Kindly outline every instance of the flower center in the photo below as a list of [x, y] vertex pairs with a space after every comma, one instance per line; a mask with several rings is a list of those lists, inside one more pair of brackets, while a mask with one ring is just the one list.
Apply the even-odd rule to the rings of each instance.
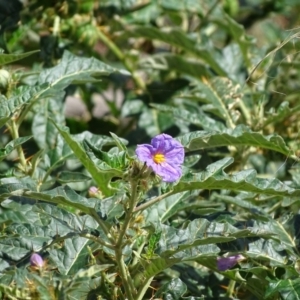
[[165, 161], [165, 157], [164, 154], [158, 153], [156, 153], [153, 157], [154, 162], [158, 164], [159, 164]]

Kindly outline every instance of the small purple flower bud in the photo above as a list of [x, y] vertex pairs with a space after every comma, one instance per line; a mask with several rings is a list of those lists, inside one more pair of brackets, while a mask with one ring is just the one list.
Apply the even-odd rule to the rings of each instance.
[[94, 197], [98, 192], [99, 191], [97, 187], [93, 186], [91, 186], [88, 191], [88, 193], [90, 197]]
[[240, 254], [236, 254], [238, 255], [235, 255], [227, 257], [221, 257], [217, 258], [217, 267], [219, 271], [225, 271], [233, 267], [240, 261], [244, 260], [246, 258], [242, 255]]
[[103, 198], [103, 196], [101, 192], [97, 187], [93, 186], [91, 186], [88, 191], [88, 196], [92, 198], [96, 198], [101, 199]]
[[44, 261], [40, 255], [36, 253], [35, 253], [31, 255], [30, 262], [31, 266], [41, 268], [44, 266]]

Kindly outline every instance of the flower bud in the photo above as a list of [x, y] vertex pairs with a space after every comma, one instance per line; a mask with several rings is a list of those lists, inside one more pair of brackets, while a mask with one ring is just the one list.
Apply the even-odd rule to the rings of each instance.
[[227, 257], [219, 257], [217, 260], [217, 267], [219, 271], [225, 271], [233, 267], [239, 262], [245, 259], [244, 255], [238, 254], [236, 255], [235, 255]]
[[3, 92], [7, 91], [11, 78], [10, 74], [7, 70], [1, 69], [0, 70], [0, 92]]
[[30, 263], [32, 267], [42, 268], [43, 267], [45, 263], [41, 256], [39, 254], [35, 253], [33, 254], [32, 254], [30, 259]]
[[92, 198], [97, 198], [102, 199], [103, 197], [103, 196], [100, 190], [96, 187], [95, 186], [91, 186], [88, 191], [88, 196]]

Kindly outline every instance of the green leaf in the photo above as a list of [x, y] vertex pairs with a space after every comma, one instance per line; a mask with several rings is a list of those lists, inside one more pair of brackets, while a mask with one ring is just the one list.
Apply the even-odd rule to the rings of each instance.
[[134, 278], [134, 282], [136, 287], [144, 286], [143, 285], [143, 283], [147, 282], [149, 279], [158, 274], [171, 267], [175, 264], [179, 262], [181, 259], [175, 258], [167, 258], [156, 257], [149, 259], [139, 258], [139, 264], [142, 266], [139, 268], [142, 268]]
[[275, 296], [280, 293], [281, 299], [290, 300], [299, 300], [300, 298], [300, 279], [298, 278], [293, 280], [289, 279], [271, 281], [265, 295], [266, 299], [268, 297]]
[[109, 188], [109, 184], [112, 177], [116, 176], [116, 170], [114, 169], [103, 170], [98, 167], [95, 163], [89, 156], [83, 148], [80, 143], [75, 140], [69, 133], [69, 129], [65, 126], [63, 127], [58, 125], [53, 122], [56, 127], [65, 140], [76, 156], [80, 161], [86, 169], [89, 172], [96, 183], [98, 188], [100, 189], [102, 193], [108, 196], [112, 193], [111, 189]]
[[74, 55], [70, 52], [65, 50], [62, 58], [59, 64], [52, 68], [44, 70], [40, 74], [38, 82], [42, 84], [46, 82], [50, 84], [51, 88], [55, 87], [55, 89], [63, 90], [67, 86], [72, 83], [77, 83], [95, 82], [95, 76], [109, 75], [117, 70], [113, 68], [92, 57], [93, 58], [87, 58], [79, 57]]
[[221, 132], [215, 131], [197, 131], [186, 134], [177, 139], [190, 151], [192, 151], [209, 148], [225, 146], [253, 146], [273, 150], [288, 156], [291, 154], [291, 151], [285, 143], [282, 137], [276, 134], [265, 136], [260, 133], [251, 131], [249, 128], [244, 125], [239, 125], [234, 129], [226, 129]]
[[52, 300], [53, 298], [51, 294], [49, 292], [49, 282], [44, 278], [35, 274], [33, 274], [31, 273], [28, 279], [31, 282], [35, 285], [40, 300]]
[[176, 279], [173, 279], [169, 282], [166, 283], [162, 286], [159, 289], [156, 293], [155, 296], [158, 297], [162, 297], [163, 295], [163, 299], [176, 300], [184, 299], [182, 298], [183, 294], [187, 291], [186, 285], [178, 278], [174, 278]]
[[56, 143], [56, 147], [53, 149], [49, 149], [44, 158], [45, 166], [49, 173], [53, 170], [60, 166], [69, 158], [75, 157], [73, 152], [72, 150], [62, 137], [60, 134], [57, 138]]
[[129, 142], [119, 137], [115, 134], [111, 132], [110, 133], [110, 134], [115, 142], [115, 143], [117, 146], [119, 150], [119, 151], [123, 151], [125, 152], [127, 151], [127, 147], [126, 146], [128, 143]]
[[25, 196], [32, 199], [41, 200], [51, 203], [58, 204], [62, 204], [79, 210], [87, 214], [90, 214], [91, 210], [90, 208], [94, 208], [97, 203], [97, 199], [90, 198], [88, 199], [81, 196], [76, 193], [68, 186], [58, 187], [49, 191], [42, 192], [24, 191], [23, 194]]
[[229, 175], [224, 172], [224, 169], [233, 163], [233, 158], [228, 157], [209, 165], [205, 171], [193, 174], [189, 174], [183, 177], [181, 181], [174, 187], [173, 194], [189, 190], [202, 189], [222, 189], [236, 191], [246, 191], [260, 194], [284, 196], [295, 197], [299, 197], [300, 191], [292, 188], [276, 179], [265, 179], [256, 177], [257, 174], [255, 170], [245, 170], [235, 173]]
[[215, 193], [214, 198], [215, 198], [229, 204], [238, 206], [250, 211], [253, 210], [263, 214], [263, 210], [258, 207], [260, 206], [255, 205], [248, 200], [248, 201], [242, 198], [241, 193], [237, 195], [233, 196], [231, 196], [219, 194]]
[[174, 121], [170, 118], [168, 118], [166, 113], [157, 111], [158, 110], [150, 109], [145, 107], [140, 117], [138, 122], [138, 126], [146, 131], [149, 136], [154, 136], [160, 134], [160, 133], [165, 131], [174, 124]]
[[185, 57], [178, 55], [171, 54], [167, 53], [168, 54], [160, 54], [151, 56], [141, 61], [141, 65], [144, 69], [163, 70], [167, 71], [174, 70], [179, 73], [186, 74], [194, 77], [198, 79], [204, 76], [208, 78], [212, 77], [212, 73], [207, 66], [197, 60], [189, 59]]
[[109, 74], [116, 71], [116, 70], [94, 58], [84, 58], [75, 56], [66, 50], [60, 62], [57, 66], [42, 71], [39, 77], [38, 84], [35, 86], [22, 86], [14, 90], [12, 97], [6, 100], [0, 100], [0, 122], [7, 118], [23, 105], [29, 102], [34, 104], [36, 102], [42, 97], [57, 96], [57, 94], [61, 95], [62, 90], [72, 83], [79, 83], [94, 82], [95, 80], [94, 76], [101, 76]]
[[46, 225], [59, 235], [65, 235], [70, 232], [81, 231], [87, 228], [93, 228], [93, 229], [97, 227], [97, 222], [93, 218], [88, 215], [78, 215], [71, 213], [60, 207], [47, 204], [43, 203], [40, 203], [34, 206], [33, 211], [42, 219], [46, 219], [49, 221], [44, 225]]
[[122, 16], [124, 21], [129, 24], [134, 23], [145, 23], [145, 24], [149, 23], [152, 19], [156, 17], [160, 14], [161, 10], [158, 6], [156, 1], [149, 1], [141, 2], [134, 0], [130, 1], [126, 1], [120, 2], [112, 0], [107, 1], [101, 2], [100, 7], [106, 6], [106, 9], [110, 9], [112, 4], [116, 10], [115, 13], [120, 13]]
[[176, 46], [190, 53], [195, 55], [200, 58], [208, 64], [218, 75], [222, 76], [226, 76], [226, 72], [221, 67], [215, 58], [216, 54], [212, 49], [208, 49], [203, 47], [199, 47], [196, 40], [188, 36], [182, 31], [178, 29], [159, 29], [154, 27], [146, 26], [135, 26], [127, 32], [128, 36], [133, 37], [139, 37], [151, 39], [155, 40], [159, 40], [165, 43], [169, 43], [171, 45]]
[[170, 226], [161, 224], [157, 226], [157, 231], [161, 232], [161, 238], [158, 244], [157, 253], [163, 257], [168, 257], [181, 258], [185, 260], [189, 260], [202, 255], [209, 255], [216, 254], [221, 250], [215, 245], [219, 243], [227, 243], [235, 240], [238, 238], [255, 237], [259, 237], [266, 234], [266, 232], [255, 232], [254, 230], [246, 229], [239, 229], [228, 223], [224, 223], [210, 222], [206, 219], [195, 219], [189, 223], [186, 229], [177, 229]]
[[56, 234], [55, 231], [50, 230], [49, 226], [40, 226], [32, 224], [24, 223], [19, 224], [15, 223], [7, 227], [6, 232], [9, 236], [4, 240], [0, 240], [1, 245], [2, 247], [11, 241], [15, 246], [24, 250], [30, 251], [30, 250], [38, 252], [50, 241], [52, 240], [52, 236]]
[[196, 2], [193, 0], [184, 0], [180, 1], [174, 0], [159, 0], [161, 7], [167, 10], [182, 12], [187, 12], [196, 13], [201, 15], [205, 15], [205, 14], [209, 9], [211, 5], [208, 5], [208, 3], [213, 4], [210, 2], [204, 3], [207, 1]]
[[[90, 158], [93, 159], [89, 152], [92, 152], [96, 158], [97, 158], [101, 161], [100, 165], [101, 169], [106, 170], [114, 169], [119, 170], [123, 170], [126, 166], [126, 152], [117, 150], [118, 151], [113, 151], [117, 149], [115, 148], [111, 149], [111, 151], [107, 152], [102, 151], [99, 149], [93, 146], [88, 140], [84, 140], [83, 145]], [[120, 176], [123, 173], [119, 173]], [[117, 171], [116, 174], [117, 176]]]
[[120, 189], [120, 192], [119, 192], [112, 196], [104, 199], [100, 201], [100, 208], [98, 212], [97, 213], [104, 219], [108, 221], [111, 221], [121, 217], [124, 213], [124, 207], [123, 202], [126, 201], [126, 197], [125, 190]]
[[12, 224], [6, 227], [5, 232], [7, 236], [0, 240], [0, 249], [5, 250], [10, 249], [10, 257], [15, 260], [20, 258], [14, 253], [18, 251], [22, 254], [31, 252], [32, 251], [39, 251], [52, 243], [55, 239], [55, 237], [66, 239], [73, 237], [74, 238], [84, 229], [92, 228], [93, 229], [97, 227], [97, 223], [89, 215], [77, 216], [57, 207], [45, 204], [39, 204], [32, 210], [28, 210], [29, 206], [22, 206], [23, 209], [27, 207], [27, 214], [23, 213], [24, 217], [28, 217], [32, 223], [28, 224], [28, 220], [21, 219], [22, 223], [20, 222]]
[[35, 212], [31, 204], [22, 204], [18, 202], [8, 199], [1, 203], [1, 205], [0, 223], [10, 224], [13, 223], [21, 224], [22, 223], [28, 223], [28, 220], [30, 220], [30, 223], [36, 225], [41, 226], [50, 224], [48, 219], [41, 216]]
[[254, 260], [263, 261], [270, 265], [271, 266], [275, 267], [276, 266], [285, 267], [286, 265], [286, 261], [288, 258], [288, 256], [281, 252], [287, 247], [282, 247], [280, 241], [278, 241], [271, 239], [268, 240], [260, 239], [252, 243], [249, 243], [249, 248], [247, 252], [248, 257], [253, 259]]
[[73, 237], [72, 239], [68, 239], [64, 241], [63, 249], [55, 249], [49, 250], [50, 255], [51, 259], [55, 264], [61, 274], [68, 275], [73, 275], [81, 269], [85, 268], [88, 263], [87, 257], [88, 259], [88, 252], [86, 247], [89, 242], [89, 240], [85, 238], [79, 237]]
[[[201, 102], [207, 103], [211, 105], [211, 111], [226, 122], [229, 128], [234, 128], [236, 121], [239, 116], [239, 112], [230, 107], [234, 107], [239, 101], [242, 101], [241, 96], [241, 89], [240, 85], [235, 83], [229, 79], [224, 77], [215, 77], [210, 80], [204, 80], [204, 82], [197, 82], [196, 87], [192, 91], [192, 99], [197, 100]], [[190, 93], [188, 98], [191, 97]]]
[[285, 119], [299, 111], [300, 107], [300, 105], [297, 105], [291, 108], [289, 106], [289, 102], [287, 101], [283, 101], [275, 111], [274, 107], [273, 107], [268, 111], [266, 113], [266, 118], [263, 123], [263, 126], [267, 126], [267, 125], [272, 123], [277, 124], [284, 120]]
[[[279, 221], [271, 219], [267, 222], [255, 221], [253, 226], [258, 228], [262, 231], [268, 231], [273, 233], [272, 238], [274, 242], [279, 244], [275, 246], [280, 250], [284, 249], [293, 257], [297, 251], [297, 245], [294, 240], [293, 236], [290, 235]], [[266, 250], [267, 251], [262, 251], [261, 254], [264, 252], [268, 255], [268, 251]], [[284, 257], [283, 253], [281, 256]], [[272, 256], [271, 254], [268, 256]]]
[[6, 145], [4, 149], [0, 149], [0, 161], [2, 160], [8, 155], [17, 147], [28, 141], [28, 140], [32, 138], [32, 136], [26, 136], [28, 137], [23, 137], [17, 138], [11, 141]]
[[152, 104], [150, 105], [160, 111], [172, 113], [175, 120], [181, 119], [182, 120], [194, 125], [200, 126], [206, 130], [211, 131], [213, 130], [222, 131], [226, 128], [224, 124], [210, 117], [201, 110], [199, 108], [199, 112], [195, 113], [190, 112], [182, 108], [158, 104]]
[[10, 178], [4, 178], [0, 179], [0, 198], [1, 200], [5, 200], [9, 197], [13, 195], [22, 196], [24, 190], [36, 190], [36, 182], [31, 179], [31, 178], [27, 177], [21, 178], [16, 178], [12, 177]]
[[160, 222], [164, 223], [165, 222], [172, 216], [184, 208], [185, 208], [185, 204], [190, 198], [194, 198], [199, 193], [196, 191], [191, 191], [193, 192], [189, 192], [181, 193], [167, 197], [158, 203], [154, 205], [149, 208], [144, 212], [145, 218], [145, 223], [148, 224]]
[[[86, 297], [96, 282], [100, 281], [101, 278], [96, 278], [96, 277], [100, 272], [104, 272], [107, 269], [114, 265], [102, 264], [100, 265], [94, 265], [80, 270], [69, 279], [71, 279], [69, 283], [65, 286], [66, 288], [65, 293], [70, 300], [73, 299], [86, 299]], [[89, 284], [86, 283], [89, 282]]]
[[66, 92], [62, 92], [53, 97], [46, 97], [41, 100], [36, 113], [34, 115], [32, 123], [32, 131], [34, 138], [40, 149], [51, 149], [55, 148], [57, 139], [58, 131], [49, 118], [50, 117], [58, 124], [63, 124], [65, 120], [63, 113], [63, 99]]
[[254, 38], [250, 36], [247, 35], [243, 26], [239, 24], [233, 19], [225, 13], [223, 11], [223, 16], [222, 18], [218, 18], [214, 21], [219, 25], [220, 25], [226, 29], [231, 35], [238, 44], [240, 48], [243, 55], [244, 60], [248, 68], [253, 68], [253, 65], [251, 63], [251, 54], [253, 57], [252, 49], [251, 49], [254, 45]]
[[[6, 123], [10, 118], [9, 114], [8, 116], [4, 117], [2, 116], [0, 119], [0, 129], [3, 125], [7, 124]], [[1, 102], [0, 104], [1, 106]]]
[[24, 58], [40, 51], [41, 50], [33, 50], [35, 51], [25, 52], [27, 53], [10, 54], [0, 53], [0, 66], [11, 63], [12, 62], [20, 60]]
[[92, 179], [88, 176], [78, 172], [61, 171], [57, 176], [57, 181], [63, 184], [65, 183], [76, 182], [82, 182], [87, 181]]
[[42, 85], [32, 86], [22, 86], [18, 88], [13, 90], [13, 92], [12, 97], [11, 97], [6, 100], [0, 99], [0, 120], [2, 123], [4, 119], [6, 119], [18, 109], [20, 109], [23, 105], [29, 103], [27, 102], [33, 101], [33, 102], [38, 100], [44, 92], [48, 91], [49, 87], [48, 84], [40, 84]]
[[0, 291], [3, 292], [4, 295], [11, 298], [12, 299], [17, 299], [16, 296], [20, 299], [24, 299], [28, 298], [28, 289], [20, 289], [15, 286], [11, 287], [3, 284], [0, 284]]

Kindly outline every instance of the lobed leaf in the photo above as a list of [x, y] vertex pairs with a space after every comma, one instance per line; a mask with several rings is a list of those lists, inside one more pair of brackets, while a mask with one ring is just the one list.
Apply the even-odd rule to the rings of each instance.
[[57, 139], [58, 131], [54, 125], [49, 118], [50, 117], [58, 124], [63, 124], [65, 120], [63, 113], [63, 101], [65, 94], [64, 90], [53, 97], [44, 97], [41, 100], [36, 113], [34, 115], [32, 123], [32, 131], [34, 138], [40, 149], [51, 149], [55, 148]]
[[166, 221], [173, 215], [177, 213], [181, 210], [187, 207], [185, 205], [190, 198], [197, 197], [195, 196], [199, 193], [196, 191], [189, 191], [187, 192], [181, 193], [174, 195], [170, 196], [166, 198], [154, 205], [153, 205], [144, 212], [145, 218], [145, 223], [148, 224], [160, 222], [164, 223]]
[[72, 237], [74, 238], [65, 240], [62, 249], [53, 249], [49, 250], [50, 255], [51, 259], [57, 267], [60, 273], [66, 275], [73, 275], [81, 269], [85, 268], [88, 264], [88, 252], [86, 247], [89, 242], [89, 240], [85, 238], [79, 237]]
[[168, 29], [162, 30], [154, 27], [148, 26], [135, 26], [127, 33], [132, 37], [141, 37], [155, 40], [159, 40], [165, 43], [169, 43], [171, 45], [176, 46], [184, 50], [197, 56], [207, 63], [218, 75], [222, 76], [226, 76], [226, 72], [219, 64], [215, 58], [212, 52], [205, 48], [201, 48], [196, 44], [196, 40], [189, 37], [182, 31], [178, 29]]
[[91, 180], [92, 179], [88, 176], [82, 173], [78, 172], [61, 171], [57, 176], [57, 181], [61, 183], [61, 184], [75, 182], [82, 182]]
[[216, 131], [197, 131], [189, 133], [177, 138], [189, 151], [193, 151], [203, 149], [215, 147], [228, 146], [253, 146], [273, 150], [288, 156], [291, 154], [291, 151], [281, 136], [273, 134], [266, 136], [260, 133], [251, 131], [247, 126], [243, 125], [239, 125], [233, 129], [226, 129], [220, 132]]
[[28, 141], [28, 140], [32, 138], [32, 136], [27, 136], [25, 137], [20, 137], [13, 140], [8, 143], [7, 144], [4, 149], [0, 149], [0, 161], [4, 159], [7, 156], [17, 147]]
[[52, 68], [43, 70], [39, 76], [38, 83], [34, 86], [22, 86], [14, 90], [12, 97], [6, 100], [0, 99], [0, 124], [6, 120], [13, 113], [23, 105], [27, 103], [35, 103], [42, 97], [57, 96], [57, 94], [61, 95], [62, 90], [72, 83], [83, 83], [96, 81], [94, 76], [99, 76], [108, 75], [117, 70], [93, 58], [84, 58], [76, 56], [67, 51], [65, 51], [60, 63], [56, 66]]
[[62, 58], [59, 64], [55, 67], [43, 70], [40, 75], [38, 81], [41, 85], [46, 82], [50, 84], [51, 88], [55, 88], [57, 90], [62, 90], [66, 87], [71, 83], [77, 83], [95, 82], [95, 76], [100, 76], [109, 75], [117, 70], [94, 58], [95, 57], [89, 58], [79, 57], [74, 55], [70, 52], [65, 50]]
[[75, 192], [68, 186], [58, 187], [48, 191], [42, 192], [24, 191], [23, 194], [27, 197], [33, 199], [40, 200], [55, 204], [62, 204], [79, 210], [87, 214], [90, 214], [90, 209], [95, 207], [97, 203], [97, 199], [92, 199], [94, 198], [87, 199], [79, 195]]
[[22, 53], [14, 53], [12, 54], [0, 53], [0, 66], [11, 63], [12, 62], [20, 60], [26, 57], [39, 52], [39, 50], [35, 50], [33, 51]]
[[300, 190], [292, 188], [275, 178], [273, 179], [268, 179], [258, 178], [255, 170], [245, 170], [231, 174], [225, 174], [224, 169], [233, 163], [233, 158], [228, 157], [218, 161], [208, 166], [205, 171], [193, 174], [189, 174], [182, 178], [182, 180], [174, 187], [173, 194], [196, 189], [222, 189], [236, 191], [246, 191], [260, 194], [295, 197], [299, 197], [300, 193]]
[[188, 98], [202, 102], [207, 103], [211, 105], [211, 111], [226, 122], [229, 128], [234, 128], [237, 120], [239, 117], [239, 112], [236, 110], [234, 108], [239, 101], [242, 101], [241, 96], [241, 89], [240, 85], [235, 83], [231, 80], [227, 78], [223, 77], [215, 77], [210, 80], [203, 78], [203, 82], [198, 81], [195, 87], [191, 92], [192, 96], [189, 95]]
[[0, 120], [1, 124], [6, 118], [6, 120], [18, 109], [19, 109], [25, 104], [36, 101], [49, 89], [49, 85], [47, 84], [40, 84], [42, 85], [30, 86], [22, 86], [14, 90], [14, 91], [11, 97], [7, 99], [0, 99]]
[[182, 56], [167, 53], [165, 54], [160, 54], [154, 55], [145, 59], [140, 62], [142, 68], [149, 69], [160, 70], [160, 71], [164, 70], [166, 71], [175, 70], [176, 72], [189, 75], [198, 79], [203, 76], [208, 78], [212, 77], [212, 73], [210, 69], [205, 65], [197, 60], [193, 59], [188, 59]]
[[271, 297], [278, 296], [278, 293], [282, 299], [291, 300], [296, 300], [300, 299], [300, 278], [295, 278], [297, 279], [291, 279], [275, 280], [271, 281], [265, 295], [264, 295], [267, 299], [267, 297]]
[[112, 192], [109, 186], [110, 181], [113, 176], [119, 175], [116, 169], [112, 169], [104, 170], [97, 166], [93, 160], [89, 156], [79, 142], [72, 137], [69, 133], [69, 128], [62, 126], [57, 125], [53, 122], [58, 130], [74, 153], [86, 169], [89, 172], [96, 183], [98, 188], [100, 189], [102, 193], [109, 196]]
[[210, 117], [201, 110], [197, 112], [190, 112], [182, 108], [158, 104], [152, 104], [150, 105], [160, 111], [172, 113], [174, 119], [176, 120], [180, 119], [185, 121], [191, 124], [202, 127], [204, 129], [209, 131], [210, 132], [213, 130], [222, 131], [226, 129], [225, 125], [221, 122], [214, 119]]

